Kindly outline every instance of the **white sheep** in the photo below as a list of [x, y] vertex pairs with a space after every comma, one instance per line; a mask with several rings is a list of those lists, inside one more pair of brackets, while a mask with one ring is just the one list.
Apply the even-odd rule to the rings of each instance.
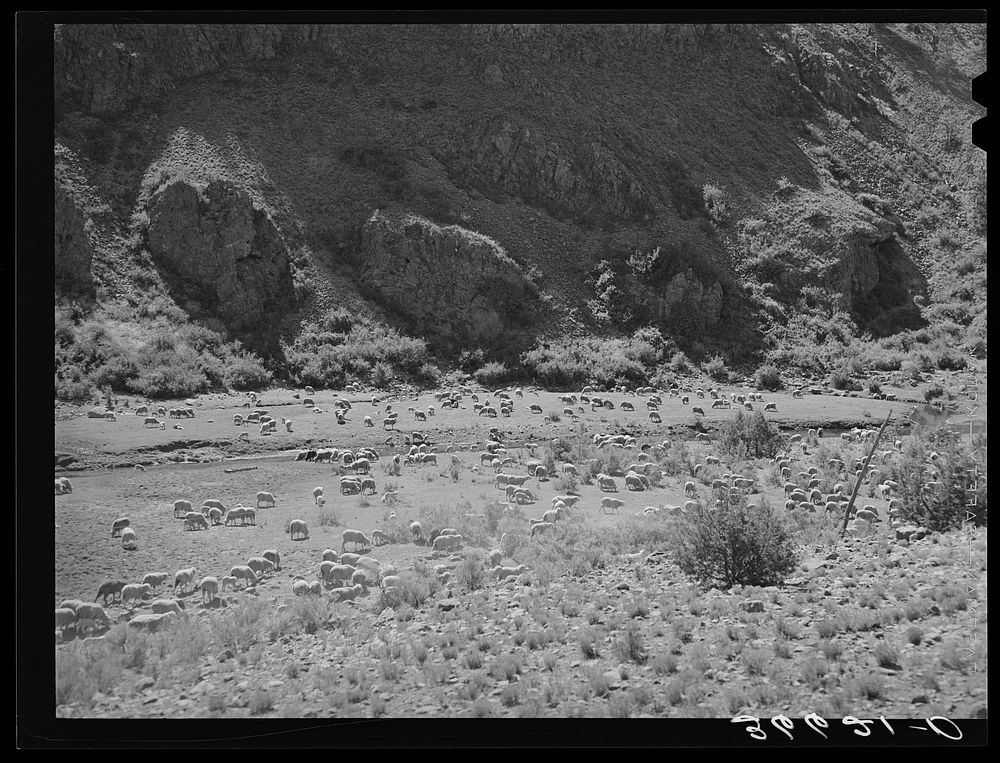
[[178, 586], [180, 586], [182, 593], [185, 592], [188, 586], [193, 584], [196, 574], [196, 568], [193, 567], [179, 570], [175, 573], [174, 578], [175, 582], [173, 587], [175, 591]]
[[148, 573], [144, 575], [141, 581], [144, 584], [148, 584], [151, 586], [151, 590], [154, 590], [167, 582], [170, 578], [170, 574], [163, 572], [157, 572], [155, 573]]
[[277, 504], [275, 498], [272, 493], [260, 491], [256, 495], [256, 508], [262, 508], [261, 503], [265, 504], [265, 507], [273, 507]]
[[220, 580], [220, 590], [224, 592], [227, 588], [230, 590], [234, 590], [237, 578], [234, 576], [229, 575], [223, 576]]
[[71, 625], [75, 625], [77, 619], [77, 615], [75, 610], [71, 608], [55, 608], [55, 628], [61, 631]]
[[360, 585], [333, 588], [329, 593], [330, 598], [335, 601], [353, 600], [364, 593], [364, 588]]
[[319, 498], [323, 497], [324, 489], [321, 485], [313, 489], [314, 500], [318, 506], [319, 504]]
[[121, 544], [123, 549], [128, 550], [135, 550], [137, 547], [137, 535], [132, 527], [125, 527], [121, 533]]
[[332, 549], [325, 549], [322, 555], [322, 561], [330, 561], [337, 562], [339, 559], [339, 553]]
[[[254, 571], [251, 567], [244, 565], [235, 565], [230, 570], [230, 576], [237, 580], [241, 579], [245, 580], [245, 588], [250, 586], [251, 584], [256, 585], [259, 579]], [[235, 580], [233, 586], [235, 590]]]
[[612, 511], [616, 513], [625, 505], [624, 501], [615, 498], [607, 497], [603, 497], [601, 500], [601, 507], [602, 513], [608, 513], [608, 511]]
[[449, 551], [454, 549], [460, 547], [463, 541], [463, 536], [457, 533], [441, 534], [434, 539], [432, 546], [435, 552], [440, 551]]
[[300, 519], [294, 519], [289, 521], [286, 531], [290, 534], [291, 539], [295, 540], [297, 535], [298, 536], [303, 539], [309, 539], [309, 531], [306, 522]]
[[207, 594], [209, 603], [215, 599], [220, 589], [220, 584], [218, 579], [212, 576], [205, 576], [195, 588], [200, 590], [202, 594], [202, 600], [204, 604]]
[[177, 615], [185, 615], [183, 602], [172, 599], [156, 599], [151, 604], [151, 609], [154, 614], [162, 614], [168, 612], [172, 612]]
[[83, 603], [76, 608], [76, 611], [79, 631], [87, 630], [89, 624], [91, 627], [95, 624], [104, 627], [111, 627], [111, 621], [101, 605], [94, 603]]
[[121, 597], [122, 605], [125, 606], [129, 600], [132, 600], [134, 609], [134, 602], [143, 598], [150, 592], [151, 586], [145, 582], [138, 584], [129, 584], [123, 587], [121, 593]]
[[342, 532], [342, 550], [346, 550], [346, 544], [349, 542], [353, 543], [356, 549], [359, 544], [364, 547], [368, 547], [371, 545], [371, 541], [360, 531], [347, 529]]

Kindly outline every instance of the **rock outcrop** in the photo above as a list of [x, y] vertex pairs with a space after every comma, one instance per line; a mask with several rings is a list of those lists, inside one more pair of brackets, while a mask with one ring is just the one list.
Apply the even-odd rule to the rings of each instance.
[[567, 151], [530, 128], [506, 121], [498, 125], [487, 125], [473, 138], [455, 163], [455, 171], [464, 180], [491, 196], [498, 192], [544, 208], [556, 217], [582, 219], [605, 213], [627, 221], [649, 221], [654, 215], [654, 200], [642, 184], [621, 162], [611, 150], [599, 143], [592, 143], [580, 153], [579, 158], [572, 158]]
[[205, 186], [197, 186], [181, 180], [168, 183], [154, 192], [147, 201], [149, 224], [146, 237], [147, 246], [174, 299], [195, 318], [215, 318], [237, 337], [254, 347], [264, 346], [293, 302], [293, 288], [287, 246], [267, 211], [255, 206], [247, 192], [224, 181], [215, 181]]
[[425, 219], [411, 214], [391, 215], [377, 210], [363, 227], [360, 251], [361, 269], [359, 275], [362, 285], [373, 292], [378, 299], [396, 310], [411, 324], [410, 331], [454, 349], [467, 342], [487, 344], [501, 340], [524, 325], [536, 291], [520, 268], [497, 243], [487, 237], [456, 225], [440, 227]]
[[56, 292], [61, 296], [93, 296], [95, 291], [92, 273], [93, 248], [88, 231], [88, 219], [73, 197], [60, 183], [55, 182], [55, 233], [54, 237]]

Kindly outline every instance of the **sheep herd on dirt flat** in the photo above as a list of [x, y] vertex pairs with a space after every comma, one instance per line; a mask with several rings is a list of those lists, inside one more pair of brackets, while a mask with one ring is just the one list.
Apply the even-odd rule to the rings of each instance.
[[[414, 432], [403, 439], [406, 448], [388, 457], [390, 473], [398, 475], [401, 468], [448, 462], [454, 467], [466, 465], [460, 451], [479, 451], [469, 469], [476, 476], [492, 471], [491, 483], [502, 493], [508, 511], [515, 515], [521, 507], [537, 505], [551, 480], [591, 475], [600, 493], [624, 495], [652, 493], [667, 488], [683, 491], [685, 503], [646, 505], [635, 514], [648, 517], [684, 515], [702, 503], [711, 509], [763, 491], [758, 475], [725, 472], [710, 435], [698, 432], [692, 444], [699, 457], [690, 479], [675, 479], [662, 470], [656, 458], [671, 447], [671, 441], [640, 443], [635, 436], [621, 433], [594, 433], [591, 444], [599, 450], [619, 450], [628, 465], [614, 473], [592, 472], [598, 458], [586, 463], [557, 462], [553, 474], [535, 454], [540, 445], [528, 441], [511, 447], [499, 426], [489, 426], [485, 442], [455, 443], [439, 454], [424, 433]], [[129, 614], [173, 580], [171, 595], [201, 593], [203, 607], [217, 606], [220, 592], [254, 588], [281, 569], [279, 549], [267, 549], [245, 561], [200, 577], [192, 566], [168, 572], [148, 572], [137, 581], [110, 580], [100, 585], [93, 603], [70, 598], [56, 608], [56, 630], [84, 634], [108, 627], [111, 619], [101, 606], [117, 602]], [[819, 460], [813, 455], [825, 432], [817, 428], [785, 437], [786, 449], [772, 460], [790, 511], [843, 513], [862, 465], [861, 458]], [[354, 601], [374, 590], [389, 591], [400, 584], [397, 569], [371, 556], [372, 549], [390, 544], [394, 535], [385, 526], [366, 533], [356, 529], [343, 529], [341, 551], [327, 549], [316, 561], [317, 577], [294, 575], [289, 593], [295, 596], [327, 594], [334, 601]], [[705, 411], [691, 401], [711, 400], [713, 409], [777, 411], [778, 405], [758, 394], [676, 386], [666, 391], [645, 387], [596, 393], [592, 387], [559, 396], [563, 415], [573, 421], [597, 411], [645, 412], [654, 424], [665, 406], [685, 406], [698, 417]], [[238, 503], [230, 508], [217, 498], [202, 500], [199, 510], [188, 498], [175, 499], [172, 509], [184, 532], [256, 525], [258, 512], [278, 508], [279, 500], [270, 490], [258, 490], [251, 506]], [[293, 460], [329, 465], [340, 471], [340, 496], [376, 496], [379, 486], [370, 471], [383, 457], [372, 447], [329, 447], [296, 451]], [[853, 535], [869, 535], [884, 518], [898, 526], [901, 509], [897, 484], [880, 476], [902, 449], [901, 439], [877, 453], [878, 461], [864, 476], [886, 507], [870, 503], [853, 510], [847, 530]], [[474, 417], [507, 418], [526, 391], [517, 387], [485, 392], [462, 387], [433, 396], [440, 409], [468, 409]], [[547, 510], [528, 520], [528, 537], [542, 536], [588, 506], [580, 495], [556, 491]], [[426, 547], [432, 556], [449, 555], [463, 548], [463, 536], [454, 528], [434, 528], [426, 533], [418, 520], [408, 523], [412, 543]], [[154, 630], [163, 622], [185, 614], [184, 598], [156, 598], [149, 614], [129, 618], [130, 626]], [[485, 560], [489, 577], [498, 581], [530, 575], [526, 565], [505, 565], [505, 537]], [[112, 522], [111, 533], [126, 551], [137, 551], [143, 530], [125, 515]], [[264, 409], [234, 416], [234, 425], [259, 424], [262, 436], [276, 428]], [[834, 440], [842, 447], [863, 446], [876, 434], [874, 429], [854, 428]], [[384, 428], [395, 428], [400, 400], [374, 397], [371, 406], [384, 408]], [[284, 523], [289, 542], [310, 539], [308, 524], [297, 516]], [[604, 514], [619, 514], [629, 501], [605, 494], [593, 508]], [[338, 425], [348, 421], [354, 406], [341, 397], [335, 402]], [[406, 410], [414, 421], [425, 422], [436, 415], [434, 405]], [[161, 409], [156, 416], [194, 417], [193, 408]], [[71, 482], [63, 476], [54, 482], [57, 496], [73, 492]], [[312, 490], [313, 504], [321, 510], [327, 503], [324, 486]], [[383, 493], [381, 502], [390, 507], [400, 501], [399, 488]], [[307, 388], [295, 396], [314, 409], [315, 390]], [[442, 581], [449, 579], [448, 565], [437, 565], [434, 571]], [[260, 401], [252, 392], [244, 405], [259, 406]], [[524, 410], [541, 415], [541, 405], [530, 404]], [[940, 489], [940, 483], [932, 479], [924, 489]], [[364, 426], [374, 426], [372, 417], [364, 416]], [[142, 405], [135, 416], [150, 412]], [[291, 432], [291, 419], [281, 421]]]

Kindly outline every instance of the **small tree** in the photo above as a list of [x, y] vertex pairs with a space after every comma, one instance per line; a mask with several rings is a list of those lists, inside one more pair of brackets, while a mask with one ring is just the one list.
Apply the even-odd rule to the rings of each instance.
[[728, 381], [730, 373], [723, 358], [717, 355], [705, 364], [704, 369], [707, 374], [713, 379], [717, 381]]
[[901, 460], [891, 469], [891, 479], [899, 484], [903, 520], [924, 526], [933, 531], [945, 531], [958, 528], [967, 520], [982, 526], [987, 523], [987, 495], [985, 482], [978, 478], [986, 475], [986, 437], [977, 437], [971, 445], [963, 444], [959, 435], [945, 426], [918, 432], [906, 449]]
[[681, 570], [705, 585], [719, 584], [726, 588], [738, 585], [768, 586], [782, 583], [785, 577], [794, 570], [798, 561], [794, 542], [788, 529], [766, 502], [759, 505], [750, 504], [741, 495], [737, 503], [726, 500], [722, 508], [706, 508], [700, 504], [681, 519], [673, 542], [675, 559]]
[[763, 365], [757, 369], [754, 375], [755, 382], [757, 387], [768, 391], [776, 391], [782, 389], [784, 385], [780, 372], [774, 365]]
[[764, 417], [763, 413], [758, 410], [752, 415], [746, 415], [739, 409], [736, 415], [720, 425], [718, 445], [721, 452], [738, 460], [765, 458], [773, 458], [782, 446], [783, 441], [776, 427]]

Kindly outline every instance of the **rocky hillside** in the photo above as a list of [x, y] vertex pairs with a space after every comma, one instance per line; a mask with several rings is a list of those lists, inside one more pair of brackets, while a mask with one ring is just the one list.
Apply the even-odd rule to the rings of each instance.
[[951, 333], [927, 335], [953, 345], [985, 339], [985, 154], [970, 143], [971, 124], [984, 113], [971, 99], [970, 81], [985, 68], [985, 24], [819, 25], [443, 25], [439, 26], [61, 25], [55, 30], [57, 291], [92, 310], [110, 305], [141, 312], [150, 292], [194, 322], [259, 352], [281, 374], [284, 351], [312, 320], [341, 307], [425, 340], [442, 363], [472, 345], [505, 356], [558, 337], [617, 337], [651, 324], [698, 361], [718, 352], [732, 365], [754, 367], [788, 344], [782, 329], [806, 313], [855, 338], [880, 338], [942, 325]]

